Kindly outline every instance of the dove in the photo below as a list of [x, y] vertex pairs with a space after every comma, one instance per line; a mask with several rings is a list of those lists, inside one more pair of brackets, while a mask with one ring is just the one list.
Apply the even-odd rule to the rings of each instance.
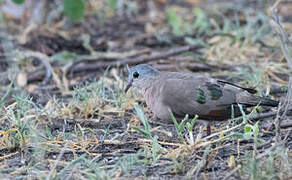
[[278, 101], [255, 95], [257, 91], [251, 88], [246, 88], [226, 81], [197, 75], [193, 73], [179, 72], [169, 72], [159, 71], [151, 66], [146, 64], [140, 64], [130, 68], [128, 80], [128, 84], [125, 89], [125, 93], [131, 88], [142, 94], [146, 102], [147, 107], [160, 119], [166, 122], [172, 123], [170, 110], [176, 118], [183, 119], [188, 114], [190, 118], [198, 115], [199, 119], [208, 123], [207, 130], [208, 135], [210, 130], [209, 122], [227, 120], [231, 118], [233, 104], [233, 114], [236, 118], [242, 114], [237, 104], [241, 104], [244, 108], [260, 105], [273, 107], [278, 106]]

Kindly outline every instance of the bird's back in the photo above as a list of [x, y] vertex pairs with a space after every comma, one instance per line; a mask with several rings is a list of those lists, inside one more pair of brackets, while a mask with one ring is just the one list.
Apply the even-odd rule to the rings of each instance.
[[[277, 101], [270, 100], [256, 96], [248, 92], [249, 88], [244, 88], [222, 81], [210, 78], [199, 76], [195, 76], [190, 73], [172, 73], [169, 72], [165, 73], [161, 73], [157, 81], [153, 82], [155, 89], [156, 97], [154, 101], [156, 109], [158, 107], [164, 114], [169, 112], [165, 111], [165, 107], [170, 109], [177, 117], [183, 117], [187, 114], [192, 115], [199, 115], [199, 118], [211, 120], [223, 120], [231, 117], [231, 105], [236, 105], [239, 103], [249, 106], [254, 106], [263, 101], [263, 105], [270, 105], [272, 106], [277, 105]], [[233, 113], [236, 115], [240, 115], [239, 109], [235, 108]], [[165, 115], [162, 117], [170, 117]]]

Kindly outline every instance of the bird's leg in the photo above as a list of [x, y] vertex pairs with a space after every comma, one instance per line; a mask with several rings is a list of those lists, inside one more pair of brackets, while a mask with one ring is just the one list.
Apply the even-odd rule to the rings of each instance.
[[207, 125], [207, 136], [211, 135], [211, 127], [209, 123]]
[[204, 125], [204, 129], [203, 127], [204, 131], [206, 131], [206, 135], [208, 136], [211, 135], [212, 128], [214, 131], [214, 127], [213, 127], [211, 122], [205, 121], [203, 121]]

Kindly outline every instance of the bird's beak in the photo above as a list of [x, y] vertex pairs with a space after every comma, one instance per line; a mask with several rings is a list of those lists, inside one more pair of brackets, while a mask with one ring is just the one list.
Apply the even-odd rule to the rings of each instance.
[[129, 82], [125, 89], [125, 93], [127, 93], [127, 92], [130, 88], [132, 86], [133, 80], [129, 81]]

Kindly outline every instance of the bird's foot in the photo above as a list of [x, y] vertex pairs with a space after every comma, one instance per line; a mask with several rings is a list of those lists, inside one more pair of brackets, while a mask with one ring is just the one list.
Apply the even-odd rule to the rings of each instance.
[[204, 129], [202, 130], [207, 131], [207, 136], [211, 135], [211, 131], [216, 129], [215, 128], [214, 126], [206, 125], [208, 126], [204, 127]]

